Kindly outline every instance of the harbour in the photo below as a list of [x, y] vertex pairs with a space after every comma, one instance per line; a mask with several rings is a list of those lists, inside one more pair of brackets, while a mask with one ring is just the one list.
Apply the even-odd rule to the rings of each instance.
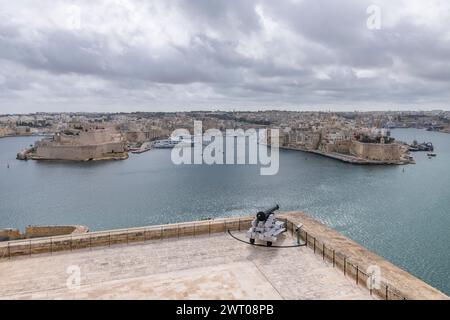
[[447, 263], [450, 259], [446, 244], [450, 241], [447, 227], [450, 223], [447, 209], [450, 205], [446, 192], [450, 187], [449, 177], [441, 174], [447, 169], [450, 158], [450, 135], [413, 129], [394, 129], [391, 134], [401, 141], [432, 141], [439, 156], [430, 161], [425, 153], [413, 153], [417, 164], [404, 166], [354, 166], [314, 154], [288, 150], [280, 150], [280, 171], [276, 176], [261, 177], [256, 166], [175, 166], [170, 161], [170, 150], [156, 149], [137, 155], [132, 154], [127, 161], [74, 163], [15, 161], [17, 151], [34, 143], [35, 137], [6, 138], [1, 140], [0, 168], [0, 227], [11, 227], [23, 229], [28, 225], [84, 225], [95, 231], [188, 221], [250, 214], [259, 208], [279, 203], [284, 210], [301, 210], [442, 291], [449, 294]]
[[[301, 314], [325, 300], [433, 300], [436, 305], [450, 301], [450, 119], [449, 34], [450, 3], [441, 0], [372, 2], [352, 0], [250, 1], [145, 1], [131, 0], [90, 2], [61, 0], [38, 2], [5, 2], [0, 11], [0, 267], [0, 300], [147, 300], [147, 311], [165, 316], [212, 318], [233, 315], [245, 318], [284, 317]], [[350, 309], [341, 302], [319, 310], [338, 314], [340, 305], [347, 314]], [[132, 312], [115, 304], [117, 315], [131, 316]], [[402, 311], [413, 310], [408, 302], [397, 304]]]

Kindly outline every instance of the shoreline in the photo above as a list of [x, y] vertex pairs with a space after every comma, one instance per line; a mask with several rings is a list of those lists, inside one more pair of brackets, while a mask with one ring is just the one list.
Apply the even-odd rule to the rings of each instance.
[[2, 138], [11, 138], [26, 137], [30, 137], [37, 136], [35, 137], [45, 136], [43, 135], [38, 135], [30, 134], [28, 135], [10, 135], [0, 136], [0, 140]]
[[402, 160], [398, 161], [384, 161], [370, 160], [354, 157], [354, 156], [337, 153], [327, 153], [317, 150], [309, 150], [300, 148], [288, 147], [278, 147], [281, 149], [296, 151], [302, 151], [300, 152], [310, 153], [318, 155], [340, 161], [346, 163], [357, 165], [400, 165], [415, 164], [415, 162], [413, 161]]
[[[38, 157], [38, 156], [31, 154], [27, 154], [27, 158], [24, 160], [44, 161], [49, 162], [53, 161], [62, 162], [89, 162], [106, 161], [110, 161], [108, 160], [114, 161], [125, 160], [129, 158], [129, 156], [127, 152], [126, 152], [122, 154], [116, 154], [114, 155], [97, 158], [89, 159], [78, 160], [62, 159], [54, 159]], [[22, 159], [17, 159], [20, 160]]]

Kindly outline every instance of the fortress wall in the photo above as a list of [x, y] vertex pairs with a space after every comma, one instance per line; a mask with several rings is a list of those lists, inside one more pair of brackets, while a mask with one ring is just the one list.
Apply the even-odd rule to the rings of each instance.
[[320, 150], [320, 151], [328, 153], [331, 153], [336, 152], [336, 149], [334, 144], [330, 143], [325, 143], [327, 144], [322, 144]]
[[79, 146], [82, 145], [96, 145], [103, 144], [111, 142], [118, 142], [122, 140], [122, 137], [119, 131], [107, 128], [109, 129], [103, 129], [83, 131], [78, 131], [78, 134], [69, 135], [63, 134], [54, 135], [53, 139], [58, 143], [65, 145]]
[[350, 151], [351, 141], [345, 140], [341, 140], [343, 141], [337, 141], [334, 143], [329, 143], [322, 145], [322, 147], [321, 151], [328, 153], [332, 153], [335, 152], [343, 154], [349, 154]]
[[84, 132], [80, 132], [79, 143], [87, 145], [92, 144], [100, 144], [107, 143], [111, 141], [111, 137], [119, 136], [120, 135], [116, 132], [108, 129], [104, 130], [100, 130]]
[[361, 158], [372, 160], [386, 161], [395, 160], [400, 160], [401, 154], [400, 147], [397, 143], [387, 144], [364, 143], [357, 141], [352, 141], [352, 143], [350, 146], [350, 154], [354, 155]]
[[353, 141], [350, 147], [350, 154], [355, 155], [355, 156], [363, 158], [363, 156], [365, 152], [365, 144], [354, 141]]
[[336, 152], [344, 154], [348, 154], [350, 151], [350, 149], [351, 141], [347, 140], [342, 140], [344, 141], [337, 141], [336, 144]]
[[95, 146], [95, 158], [101, 157], [105, 154], [109, 153], [113, 153], [124, 152], [125, 150], [125, 144], [121, 142], [110, 142], [112, 143], [107, 143]]
[[73, 146], [54, 146], [48, 145], [46, 146], [41, 146], [37, 147], [36, 154], [39, 157], [44, 159], [67, 160], [78, 160], [80, 161], [89, 159], [94, 158], [95, 150], [95, 146], [81, 146], [77, 147]]
[[144, 132], [140, 132], [134, 131], [132, 132], [130, 131], [125, 133], [125, 138], [128, 142], [133, 143], [141, 142], [145, 141], [145, 134]]
[[125, 138], [128, 142], [133, 143], [140, 143], [145, 142], [150, 140], [154, 140], [160, 138], [166, 138], [169, 133], [168, 131], [166, 132], [162, 130], [152, 129], [151, 130], [137, 131], [128, 131], [124, 133]]
[[124, 144], [121, 142], [116, 142], [99, 145], [75, 146], [53, 145], [47, 144], [37, 145], [36, 155], [40, 158], [44, 159], [65, 160], [71, 160], [80, 161], [99, 158], [103, 157], [107, 154], [113, 152], [124, 152]]

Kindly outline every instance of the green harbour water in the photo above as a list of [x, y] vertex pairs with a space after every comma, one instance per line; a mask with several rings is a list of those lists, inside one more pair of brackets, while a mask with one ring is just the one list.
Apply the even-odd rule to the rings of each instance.
[[421, 142], [432, 141], [438, 157], [429, 159], [425, 153], [412, 153], [417, 164], [404, 166], [356, 166], [312, 154], [296, 151], [280, 150], [280, 172], [273, 176], [260, 176], [258, 166], [238, 165], [173, 165], [170, 159], [171, 150], [157, 149], [138, 155], [131, 154], [129, 160], [119, 161], [82, 163], [21, 161], [15, 160], [16, 153], [34, 142], [39, 137], [0, 138], [0, 228], [23, 228], [28, 225], [82, 224], [95, 231], [237, 215], [248, 215], [277, 203], [283, 211], [300, 210], [333, 228], [447, 294], [450, 294], [450, 134], [411, 129], [394, 129], [391, 134], [396, 138], [410, 143], [415, 139]]

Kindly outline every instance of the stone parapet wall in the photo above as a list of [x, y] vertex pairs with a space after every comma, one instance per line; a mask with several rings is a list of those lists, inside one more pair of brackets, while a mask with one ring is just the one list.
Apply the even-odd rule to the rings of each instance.
[[96, 247], [102, 247], [120, 244], [128, 244], [134, 242], [139, 242], [200, 235], [237, 230], [244, 230], [249, 228], [253, 217], [242, 217], [238, 218], [231, 218], [210, 220], [154, 226], [86, 233], [84, 234], [76, 234], [5, 242], [0, 243], [0, 259], [6, 259], [21, 256], [29, 256], [44, 253], [51, 253], [61, 251], [69, 251], [81, 249], [88, 249]]
[[297, 225], [302, 224], [300, 235], [302, 241], [307, 242], [307, 246], [322, 258], [343, 272], [345, 276], [355, 280], [361, 286], [367, 287], [367, 278], [371, 276], [369, 271], [373, 268], [379, 268], [381, 275], [381, 279], [380, 288], [373, 288], [373, 293], [386, 300], [405, 300], [440, 299], [449, 300], [448, 296], [412, 275], [346, 237], [335, 230], [323, 224], [301, 212], [288, 212], [280, 216], [288, 221], [287, 225], [290, 232], [294, 234]]
[[9, 240], [13, 240], [20, 239], [21, 237], [20, 231], [17, 229], [0, 229], [0, 241]]
[[[341, 270], [345, 276], [355, 281], [359, 285], [367, 288], [367, 279], [371, 276], [368, 271], [369, 266], [377, 266], [381, 269], [382, 283], [381, 288], [369, 289], [372, 293], [384, 299], [394, 300], [415, 299], [449, 299], [446, 295], [382, 258], [330, 228], [300, 212], [278, 214], [278, 219], [286, 221], [288, 232], [295, 238], [297, 226], [302, 225], [299, 234], [302, 241], [307, 243], [307, 247], [312, 250], [331, 265]], [[230, 231], [245, 231], [250, 227], [253, 216], [229, 218], [172, 224], [89, 233], [6, 242], [0, 243], [0, 259], [9, 259], [21, 256], [31, 256], [43, 253], [51, 254], [64, 251], [70, 251], [136, 243], [147, 241], [160, 241], [165, 239], [185, 237], [192, 237]], [[275, 247], [267, 250], [277, 250]]]

